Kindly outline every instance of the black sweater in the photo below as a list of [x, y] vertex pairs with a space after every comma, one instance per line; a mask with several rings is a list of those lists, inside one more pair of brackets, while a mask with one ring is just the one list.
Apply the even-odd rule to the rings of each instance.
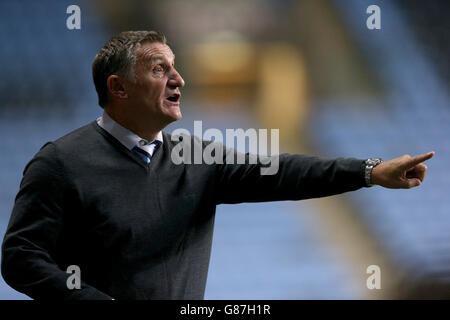
[[[260, 164], [175, 164], [171, 161], [170, 152], [178, 142], [172, 142], [170, 134], [164, 133], [164, 142], [148, 165], [103, 129], [95, 121], [53, 142], [46, 143], [26, 167], [3, 243], [1, 268], [3, 277], [9, 285], [35, 299], [203, 299], [209, 263], [216, 204], [284, 200], [295, 200], [332, 195], [364, 187], [363, 159], [330, 159], [301, 155], [280, 155], [279, 169], [276, 175], [260, 175]], [[66, 282], [70, 274], [66, 272], [68, 265], [80, 266], [82, 289], [68, 289]], [[209, 143], [194, 137], [186, 138], [205, 147]]]

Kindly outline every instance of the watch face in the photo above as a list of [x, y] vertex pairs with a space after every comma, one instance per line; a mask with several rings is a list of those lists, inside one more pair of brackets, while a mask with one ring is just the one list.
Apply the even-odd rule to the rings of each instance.
[[378, 164], [382, 162], [382, 160], [378, 158], [371, 158], [367, 160], [367, 165], [369, 165], [373, 166]]

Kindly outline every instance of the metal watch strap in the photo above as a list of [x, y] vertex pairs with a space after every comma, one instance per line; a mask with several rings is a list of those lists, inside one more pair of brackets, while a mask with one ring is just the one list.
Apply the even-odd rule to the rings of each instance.
[[370, 158], [365, 161], [365, 169], [364, 174], [366, 185], [366, 186], [370, 187], [374, 185], [375, 184], [371, 184], [371, 176], [373, 168], [379, 164], [383, 162], [384, 161], [380, 158]]

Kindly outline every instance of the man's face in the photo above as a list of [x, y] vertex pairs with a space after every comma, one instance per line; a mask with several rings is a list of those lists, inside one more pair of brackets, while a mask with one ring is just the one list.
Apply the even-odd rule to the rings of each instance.
[[168, 45], [160, 43], [151, 43], [147, 42], [142, 44], [136, 48], [137, 61], [134, 69], [135, 73], [135, 83], [131, 84], [129, 92], [130, 101], [138, 113], [136, 117], [149, 117], [165, 124], [168, 124], [181, 118], [180, 103], [181, 94], [179, 88], [184, 87], [184, 80], [175, 69], [174, 64], [175, 57]]

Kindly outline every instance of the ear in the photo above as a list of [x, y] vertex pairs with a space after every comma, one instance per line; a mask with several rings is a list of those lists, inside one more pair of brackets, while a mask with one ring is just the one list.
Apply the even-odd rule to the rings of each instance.
[[128, 97], [128, 93], [126, 92], [124, 80], [123, 78], [117, 75], [110, 75], [107, 79], [107, 86], [109, 94], [110, 94], [118, 99], [127, 99]]

